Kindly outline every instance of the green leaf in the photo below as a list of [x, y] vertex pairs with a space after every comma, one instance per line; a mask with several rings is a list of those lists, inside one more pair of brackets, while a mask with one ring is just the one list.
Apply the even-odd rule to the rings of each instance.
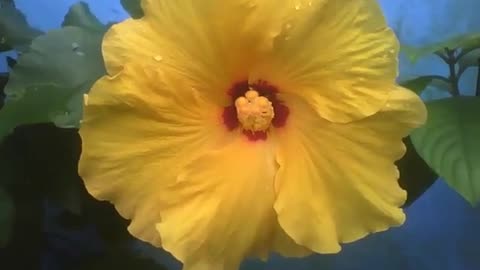
[[78, 2], [70, 7], [69, 11], [66, 15], [62, 24], [63, 27], [68, 26], [75, 26], [83, 28], [88, 30], [101, 32], [105, 32], [107, 29], [105, 25], [101, 23], [99, 19], [92, 13], [88, 5], [84, 2]]
[[8, 242], [12, 231], [14, 214], [14, 204], [9, 194], [5, 190], [0, 187], [0, 248], [5, 246]]
[[459, 68], [458, 72], [460, 77], [468, 68], [473, 67], [479, 67], [480, 65], [480, 48], [476, 49], [473, 49], [466, 53], [460, 58], [458, 62]]
[[422, 47], [417, 47], [405, 45], [401, 45], [401, 50], [407, 55], [411, 62], [416, 62], [419, 58], [435, 53], [443, 53], [445, 48], [454, 49], [460, 48], [463, 50], [469, 50], [480, 47], [480, 33], [476, 33], [474, 34], [467, 34], [453, 37], [442, 42], [432, 44]]
[[432, 101], [426, 103], [429, 115], [426, 124], [420, 128], [415, 130], [411, 135], [412, 141], [419, 154], [427, 163], [432, 168], [454, 189], [473, 205], [477, 204], [480, 199], [480, 167], [478, 163], [480, 159], [480, 123], [477, 118], [480, 114], [480, 97], [470, 97], [464, 96]]
[[143, 10], [141, 6], [141, 0], [121, 0], [121, 3], [125, 10], [129, 13], [132, 18], [136, 19], [140, 18], [144, 16], [144, 14]]
[[452, 91], [452, 87], [447, 78], [441, 76], [435, 75], [430, 75], [426, 76], [421, 76], [413, 79], [407, 80], [404, 81], [399, 83], [400, 85], [413, 91], [418, 94], [420, 94], [430, 85], [442, 90], [451, 91]]
[[12, 5], [8, 5], [0, 7], [0, 51], [5, 51], [9, 50], [14, 49], [18, 50], [22, 52], [26, 50], [31, 43], [33, 39], [42, 34], [43, 33], [39, 30], [31, 27], [26, 20], [25, 16], [17, 9]]
[[28, 52], [21, 56], [10, 74], [10, 78], [5, 88], [5, 92], [7, 96], [5, 106], [0, 112], [0, 138], [17, 125], [47, 122], [54, 122], [60, 127], [78, 127], [81, 115], [79, 111], [83, 104], [83, 94], [87, 92], [95, 81], [105, 74], [105, 70], [101, 50], [102, 33], [90, 31], [78, 27], [68, 26], [61, 29], [52, 31], [34, 40]]

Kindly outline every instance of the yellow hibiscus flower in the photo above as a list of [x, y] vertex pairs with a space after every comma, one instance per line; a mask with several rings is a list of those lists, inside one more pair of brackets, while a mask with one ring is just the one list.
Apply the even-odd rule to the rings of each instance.
[[401, 208], [407, 193], [398, 186], [399, 173], [394, 164], [406, 151], [401, 139], [425, 121], [426, 111], [423, 103], [415, 94], [396, 85], [398, 46], [395, 34], [388, 28], [376, 0], [143, 0], [144, 18], [136, 20], [129, 19], [112, 27], [104, 37], [103, 52], [108, 75], [97, 81], [90, 92], [81, 129], [83, 148], [79, 170], [90, 193], [98, 199], [111, 201], [122, 216], [131, 220], [129, 231], [138, 238], [170, 252], [183, 263], [185, 270], [236, 270], [244, 258], [251, 256], [265, 259], [273, 251], [292, 258], [313, 253], [335, 253], [340, 251], [340, 244], [355, 241], [369, 234], [402, 224], [406, 218]]

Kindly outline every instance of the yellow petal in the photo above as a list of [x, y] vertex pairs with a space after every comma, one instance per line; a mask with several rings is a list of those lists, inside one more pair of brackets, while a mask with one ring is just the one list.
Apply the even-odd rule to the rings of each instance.
[[155, 67], [160, 66], [166, 72], [175, 72], [188, 79], [191, 86], [203, 93], [210, 94], [209, 98], [225, 104], [230, 101], [227, 92], [234, 83], [247, 79], [250, 68], [259, 56], [272, 47], [274, 33], [280, 31], [280, 19], [274, 19], [277, 1], [260, 1], [238, 0], [233, 1], [211, 0], [198, 1], [194, 0], [142, 0], [145, 17], [138, 20], [129, 19], [112, 27], [105, 36], [103, 47], [104, 56], [108, 71], [113, 74], [119, 71], [125, 63], [133, 62], [149, 64]]
[[295, 0], [281, 5], [290, 5], [288, 14], [284, 19], [283, 33], [276, 38], [272, 53], [256, 66], [251, 76], [251, 80], [261, 79], [269, 81], [284, 91], [300, 95], [313, 105], [320, 115], [331, 122], [344, 123], [372, 115], [383, 107], [389, 95], [390, 87], [397, 75], [397, 58], [399, 46], [394, 33], [388, 27], [376, 0]]
[[125, 65], [133, 64], [137, 66], [142, 65], [142, 68], [162, 70], [163, 73], [173, 74], [178, 77], [182, 77], [184, 84], [182, 88], [173, 86], [176, 91], [190, 91], [191, 88], [198, 90], [200, 94], [215, 102], [219, 105], [224, 105], [225, 101], [224, 97], [218, 95], [219, 89], [226, 91], [232, 82], [226, 78], [216, 75], [214, 70], [211, 66], [207, 66], [198, 59], [193, 58], [178, 49], [178, 45], [168, 41], [160, 33], [150, 22], [145, 19], [133, 20], [135, 19], [129, 19], [121, 23], [112, 26], [106, 34], [103, 41], [103, 53], [105, 64], [107, 71], [110, 75], [114, 75], [121, 71]]
[[392, 87], [388, 101], [381, 111], [370, 117], [346, 124], [336, 124], [319, 118], [314, 110], [302, 99], [290, 94], [283, 95], [291, 111], [290, 119], [285, 128], [276, 132], [279, 145], [277, 161], [281, 165], [275, 181], [277, 195], [275, 206], [281, 227], [299, 244], [309, 248], [318, 253], [334, 253], [340, 250], [340, 243], [346, 243], [360, 239], [369, 233], [378, 232], [403, 223], [406, 218], [401, 208], [406, 198], [406, 193], [398, 184], [399, 173], [394, 164], [406, 151], [401, 139], [413, 129], [423, 123], [426, 117], [426, 110], [424, 104], [414, 93], [404, 89]]
[[111, 201], [122, 216], [132, 220], [129, 229], [134, 236], [158, 246], [162, 245], [154, 225], [160, 221], [159, 201], [163, 186], [174, 180], [181, 167], [214, 144], [221, 142], [226, 130], [221, 119], [221, 112], [214, 106], [199, 98], [195, 91], [176, 91], [171, 85], [182, 86], [180, 79], [171, 77], [158, 71], [136, 66], [128, 65], [114, 77], [103, 77], [93, 87], [88, 97], [88, 106], [85, 106], [84, 119], [80, 129], [83, 145], [79, 171], [89, 192], [98, 199]]
[[277, 253], [284, 257], [294, 258], [298, 258], [305, 257], [313, 253], [309, 248], [300, 245], [295, 242], [285, 231], [280, 225], [277, 220], [274, 230], [272, 244], [272, 251]]
[[244, 136], [239, 136], [232, 142], [192, 161], [179, 176], [176, 182], [168, 186], [163, 198], [167, 207], [161, 213], [162, 220], [157, 227], [162, 239], [164, 248], [184, 263], [184, 270], [232, 270], [237, 269], [242, 260], [249, 255], [253, 254], [264, 257], [270, 252], [273, 229], [277, 223], [276, 216], [273, 206], [274, 197], [273, 182], [277, 166], [275, 162], [274, 152], [270, 143], [264, 142], [257, 143], [249, 141]]

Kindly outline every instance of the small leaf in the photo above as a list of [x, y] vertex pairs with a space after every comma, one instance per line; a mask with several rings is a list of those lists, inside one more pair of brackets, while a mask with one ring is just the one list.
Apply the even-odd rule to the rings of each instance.
[[[105, 70], [101, 50], [101, 44], [103, 33], [93, 32], [78, 27], [68, 26], [61, 29], [52, 31], [34, 40], [28, 52], [20, 56], [16, 65], [11, 72], [9, 81], [5, 87], [6, 103], [4, 107], [0, 112], [0, 138], [17, 125], [47, 122], [67, 123], [65, 127], [78, 126], [81, 115], [78, 111], [83, 104], [83, 96], [97, 79], [105, 74]], [[59, 120], [59, 115], [66, 115], [72, 118]]]
[[141, 6], [141, 0], [121, 0], [121, 3], [125, 10], [129, 13], [132, 18], [136, 19], [140, 18], [144, 16], [144, 14], [143, 10]]
[[0, 187], [0, 248], [5, 246], [8, 242], [12, 232], [14, 212], [14, 204], [10, 196], [5, 190]]
[[31, 43], [33, 39], [42, 34], [43, 33], [39, 30], [31, 27], [26, 20], [25, 16], [17, 9], [12, 5], [8, 5], [0, 7], [0, 51], [4, 51], [14, 49], [18, 50], [22, 52], [26, 50]]
[[421, 76], [413, 79], [407, 80], [404, 81], [399, 83], [400, 85], [413, 91], [418, 94], [420, 94], [430, 85], [442, 90], [451, 91], [452, 87], [447, 78], [441, 76], [435, 75], [429, 75], [427, 76]]
[[433, 44], [428, 45], [423, 47], [417, 47], [405, 45], [401, 45], [401, 50], [407, 55], [411, 62], [416, 62], [419, 58], [435, 53], [443, 53], [445, 48], [454, 49], [461, 48], [464, 50], [469, 50], [480, 47], [480, 33], [473, 34], [467, 34], [453, 37], [445, 41]]
[[103, 32], [107, 30], [106, 26], [100, 22], [98, 18], [92, 13], [88, 5], [84, 2], [78, 2], [70, 7], [69, 11], [66, 15], [62, 24], [63, 27], [68, 26], [75, 26], [83, 28], [87, 30], [94, 31]]
[[480, 65], [480, 48], [475, 49], [471, 50], [461, 57], [458, 62], [459, 68], [458, 72], [460, 77], [468, 68], [473, 67], [479, 67]]
[[429, 116], [426, 124], [420, 128], [415, 130], [411, 135], [412, 141], [418, 153], [427, 163], [432, 168], [454, 189], [473, 205], [477, 204], [480, 199], [480, 166], [477, 165], [480, 158], [480, 123], [477, 118], [480, 114], [480, 97], [471, 97], [463, 96], [432, 101], [426, 103]]

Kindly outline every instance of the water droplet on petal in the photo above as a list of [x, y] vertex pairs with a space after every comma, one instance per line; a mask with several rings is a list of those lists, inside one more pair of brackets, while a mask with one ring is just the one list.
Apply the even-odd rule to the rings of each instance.
[[285, 27], [287, 30], [291, 28], [293, 26], [289, 23], [285, 25]]
[[80, 46], [77, 42], [73, 42], [72, 45], [72, 50], [74, 50], [74, 51], [78, 49]]
[[72, 45], [72, 51], [78, 55], [81, 56], [85, 56], [85, 53], [81, 51], [80, 50], [80, 46], [77, 42], [73, 42]]
[[300, 2], [299, 4], [298, 2], [295, 6], [296, 11], [297, 10], [300, 10], [301, 6]]
[[154, 60], [158, 62], [162, 61], [163, 59], [163, 57], [159, 55], [157, 55], [153, 57]]

